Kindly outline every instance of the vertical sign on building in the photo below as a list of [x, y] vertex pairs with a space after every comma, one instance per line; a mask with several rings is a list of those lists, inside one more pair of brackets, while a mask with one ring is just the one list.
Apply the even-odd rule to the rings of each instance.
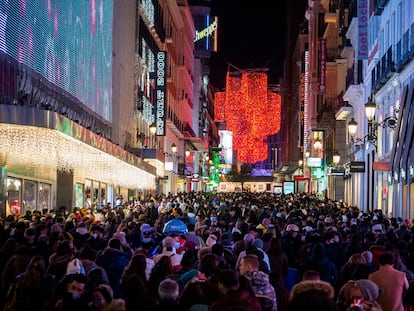
[[310, 132], [311, 129], [310, 118], [309, 95], [310, 91], [310, 65], [309, 52], [307, 49], [304, 53], [304, 123], [303, 125], [304, 129], [304, 133], [303, 140], [304, 148], [308, 148], [308, 136]]
[[167, 62], [167, 56], [165, 51], [159, 51], [156, 55], [156, 72], [155, 95], [156, 107], [155, 111], [156, 133], [157, 136], [166, 136], [166, 98], [167, 94], [166, 90]]
[[318, 93], [321, 94], [325, 94], [326, 92], [326, 65], [327, 57], [326, 52], [327, 54], [326, 47], [326, 39], [320, 39], [319, 42], [319, 61], [320, 65], [319, 69], [319, 89]]
[[358, 42], [357, 55], [357, 59], [368, 59], [368, 30], [369, 8], [369, 0], [358, 0], [357, 4], [358, 26]]

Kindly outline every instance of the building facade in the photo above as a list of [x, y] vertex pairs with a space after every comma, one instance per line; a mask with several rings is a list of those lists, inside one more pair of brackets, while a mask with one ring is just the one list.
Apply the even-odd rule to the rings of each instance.
[[[194, 80], [194, 46], [195, 28], [187, 1], [113, 1], [100, 2], [54, 3], [43, 8], [31, 3], [24, 7], [11, 5], [0, 8], [4, 27], [0, 32], [0, 78], [1, 82], [0, 115], [0, 212], [6, 214], [38, 210], [79, 207], [101, 207], [121, 197], [126, 201], [147, 197], [155, 192], [174, 193], [185, 190], [184, 182], [188, 151], [205, 152], [208, 140], [199, 139], [193, 122], [195, 106], [193, 98]], [[190, 171], [199, 169], [192, 163]], [[155, 133], [150, 130], [156, 124]]]

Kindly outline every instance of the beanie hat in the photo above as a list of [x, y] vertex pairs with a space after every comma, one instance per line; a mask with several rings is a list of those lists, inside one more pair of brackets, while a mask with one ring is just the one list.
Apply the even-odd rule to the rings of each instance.
[[149, 224], [145, 223], [143, 224], [142, 224], [140, 228], [142, 234], [143, 233], [150, 232], [151, 230], [151, 226]]
[[255, 239], [253, 243], [254, 246], [259, 249], [263, 249], [263, 245], [264, 245], [263, 241], [260, 239]]
[[175, 239], [169, 236], [168, 236], [164, 238], [162, 243], [164, 248], [170, 247], [172, 248], [174, 247], [175, 249], [175, 243], [176, 243]]
[[372, 263], [373, 259], [373, 253], [370, 251], [364, 251], [361, 253], [362, 257], [364, 257], [367, 263]]
[[85, 270], [83, 265], [81, 261], [77, 258], [76, 258], [67, 263], [66, 275], [73, 274], [81, 274], [85, 275]]
[[381, 292], [377, 284], [367, 279], [362, 279], [355, 281], [358, 286], [365, 300], [369, 300], [372, 301], [376, 300]]
[[215, 244], [216, 244], [217, 238], [217, 236], [212, 234], [210, 234], [206, 241], [206, 246], [211, 247]]

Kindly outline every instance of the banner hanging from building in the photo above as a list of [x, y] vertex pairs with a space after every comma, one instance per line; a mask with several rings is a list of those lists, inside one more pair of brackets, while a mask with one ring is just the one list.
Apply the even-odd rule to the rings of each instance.
[[319, 42], [319, 65], [320, 63], [319, 72], [319, 86], [318, 93], [321, 94], [325, 94], [326, 92], [326, 70], [327, 54], [326, 43], [326, 39], [320, 39]]
[[167, 75], [167, 53], [164, 51], [159, 51], [156, 55], [156, 60], [155, 95], [155, 111], [156, 133], [157, 136], [166, 136], [166, 105], [167, 91], [166, 87]]
[[357, 4], [358, 26], [358, 40], [357, 55], [357, 59], [368, 59], [369, 42], [368, 31], [369, 9], [369, 0], [358, 0]]

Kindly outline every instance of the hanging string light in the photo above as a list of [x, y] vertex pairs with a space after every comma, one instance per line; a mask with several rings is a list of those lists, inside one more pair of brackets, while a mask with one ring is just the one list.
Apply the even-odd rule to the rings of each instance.
[[243, 73], [239, 76], [231, 75], [228, 71], [226, 82], [226, 91], [215, 93], [215, 121], [226, 121], [227, 129], [233, 132], [233, 148], [237, 151], [238, 159], [245, 163], [252, 163], [265, 160], [268, 155], [267, 145], [265, 142], [267, 136], [277, 133], [280, 129], [281, 99], [280, 95], [276, 93], [268, 92], [268, 83], [266, 73], [255, 72]]
[[130, 188], [155, 188], [155, 179], [153, 175], [139, 168], [125, 162], [117, 158], [56, 130], [37, 127], [11, 125], [7, 124], [0, 124], [0, 155], [7, 155], [7, 165], [11, 172], [18, 170], [25, 173], [24, 175], [32, 175], [31, 171], [36, 171], [36, 174], [49, 179], [54, 179], [52, 174], [61, 171], [72, 172], [77, 176], [86, 177], [119, 186]]

